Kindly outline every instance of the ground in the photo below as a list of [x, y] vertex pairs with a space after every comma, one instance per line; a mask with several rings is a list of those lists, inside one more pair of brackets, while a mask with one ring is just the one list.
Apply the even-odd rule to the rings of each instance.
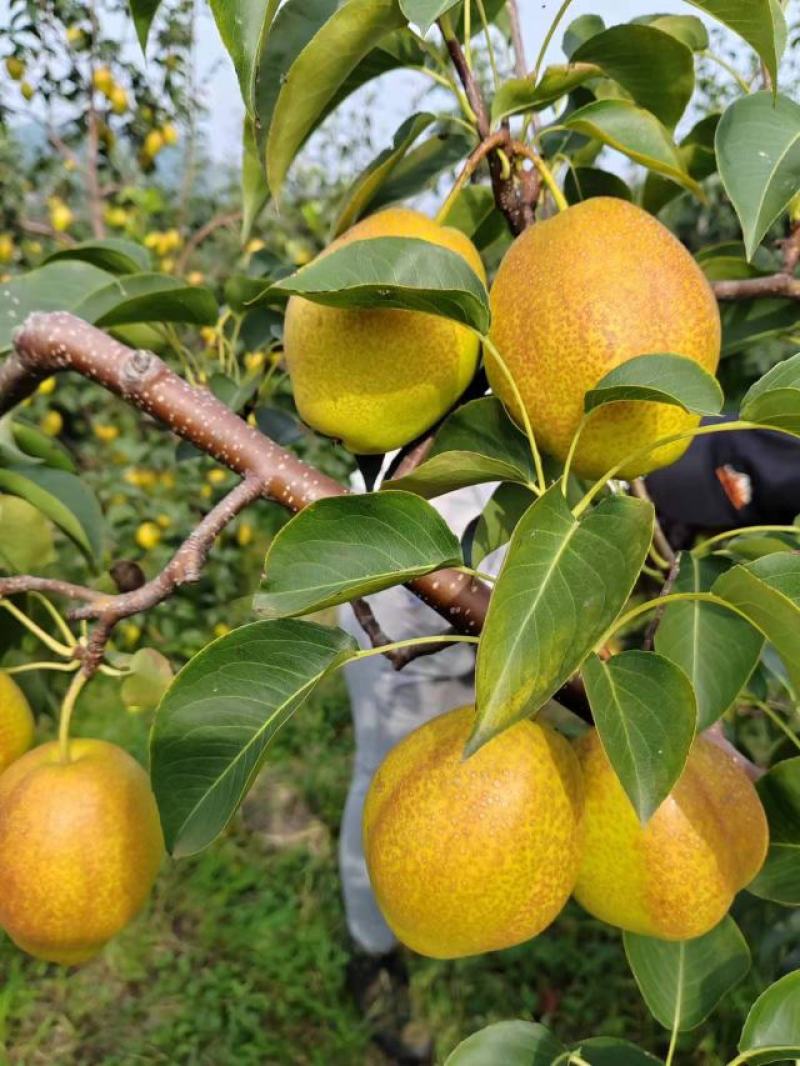
[[[370, 1045], [369, 1028], [353, 1006], [345, 987], [348, 945], [337, 876], [336, 834], [352, 756], [352, 731], [342, 679], [331, 679], [279, 736], [261, 781], [229, 831], [203, 854], [178, 863], [166, 862], [149, 908], [92, 963], [73, 971], [27, 959], [4, 938], [0, 949], [0, 1062], [17, 1066], [150, 1066], [385, 1066], [386, 1060]], [[601, 1033], [625, 1036], [662, 1055], [666, 1036], [646, 1012], [627, 969], [617, 934], [587, 918], [572, 904], [546, 934], [521, 948], [446, 964], [408, 955], [415, 1015], [435, 1036], [439, 1063], [459, 1040], [489, 1021], [510, 1017], [541, 1018], [566, 1039]], [[681, 1062], [717, 1066], [731, 1057], [744, 1012], [763, 980], [755, 974], [727, 999], [713, 1024], [687, 1036]], [[141, 757], [146, 754], [147, 718], [108, 708], [97, 695], [77, 716], [75, 732], [117, 740]], [[736, 915], [747, 929], [773, 923], [759, 963], [768, 975], [796, 933], [787, 914], [743, 897]]]

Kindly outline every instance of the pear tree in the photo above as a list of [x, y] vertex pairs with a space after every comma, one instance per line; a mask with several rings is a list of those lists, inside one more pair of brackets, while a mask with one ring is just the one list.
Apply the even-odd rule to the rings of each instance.
[[[729, 911], [740, 891], [789, 907], [800, 906], [800, 561], [797, 523], [726, 528], [678, 550], [660, 525], [642, 475], [675, 462], [696, 438], [742, 431], [800, 437], [800, 355], [792, 352], [800, 302], [800, 103], [791, 96], [790, 5], [779, 0], [701, 0], [610, 26], [597, 14], [569, 20], [570, 0], [540, 24], [538, 55], [525, 58], [518, 0], [209, 0], [218, 31], [235, 69], [243, 101], [242, 242], [249, 240], [266, 211], [280, 211], [305, 143], [355, 91], [409, 69], [431, 83], [430, 110], [404, 115], [394, 135], [342, 194], [323, 253], [297, 270], [267, 253], [217, 291], [148, 269], [140, 245], [95, 233], [0, 286], [0, 490], [56, 523], [96, 571], [102, 566], [102, 510], [65, 457], [28, 425], [17, 409], [50, 375], [71, 373], [95, 383], [240, 478], [233, 489], [205, 513], [158, 575], [115, 593], [10, 566], [0, 580], [0, 606], [45, 644], [54, 661], [13, 666], [3, 673], [50, 666], [68, 675], [58, 751], [70, 763], [69, 720], [79, 692], [99, 673], [111, 673], [156, 701], [149, 776], [167, 849], [176, 860], [214, 846], [268, 759], [271, 740], [329, 674], [369, 656], [385, 656], [396, 669], [459, 641], [476, 648], [475, 705], [443, 716], [403, 741], [380, 768], [366, 807], [365, 845], [376, 894], [390, 924], [413, 949], [439, 957], [483, 953], [540, 936], [570, 897], [614, 928], [646, 1006], [665, 1031], [659, 1058], [624, 1039], [577, 1031], [564, 1043], [534, 1018], [510, 1019], [482, 1028], [449, 1053], [447, 1066], [674, 1064], [703, 1037], [699, 1027], [750, 970], [752, 951]], [[266, 498], [290, 516], [270, 544], [249, 622], [212, 641], [173, 678], [156, 657], [120, 659], [110, 643], [117, 623], [150, 610], [199, 577], [217, 536], [241, 514]], [[231, 367], [227, 386], [212, 390], [148, 348], [123, 344], [119, 329], [154, 322], [191, 338], [217, 321], [222, 306], [234, 354], [240, 333], [262, 336], [290, 377], [299, 419], [357, 456], [370, 490], [360, 493], [297, 455], [285, 410], [253, 417], [251, 382]], [[764, 985], [726, 1058], [729, 1066], [800, 1059], [800, 970]], [[403, 584], [441, 615], [442, 631], [394, 641], [364, 597]], [[459, 540], [429, 500], [479, 483], [497, 485], [483, 512]], [[676, 238], [682, 217], [735, 220], [736, 238], [689, 249]], [[370, 640], [368, 649], [316, 613], [349, 601]], [[130, 0], [130, 16], [146, 54], [159, 2]], [[766, 351], [772, 364], [740, 390], [731, 369]], [[739, 41], [734, 67], [715, 51], [712, 22]], [[505, 557], [496, 580], [480, 564], [499, 548]], [[45, 604], [51, 628], [31, 618], [30, 598]], [[4, 853], [3, 780], [0, 776], [0, 858]], [[26, 923], [21, 947], [37, 941]]]

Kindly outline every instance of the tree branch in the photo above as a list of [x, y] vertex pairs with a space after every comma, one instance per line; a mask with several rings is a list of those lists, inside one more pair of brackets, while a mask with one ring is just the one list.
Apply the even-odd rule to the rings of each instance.
[[794, 277], [790, 274], [781, 272], [770, 276], [738, 280], [725, 280], [712, 282], [712, 288], [717, 299], [722, 302], [772, 297], [781, 297], [789, 299], [800, 300], [800, 279]]
[[235, 210], [230, 212], [213, 217], [197, 230], [193, 234], [186, 243], [176, 263], [176, 274], [182, 274], [186, 268], [193, 252], [217, 229], [231, 225], [241, 220], [242, 216], [242, 210]]
[[[88, 606], [77, 611], [75, 616], [99, 619], [88, 653], [90, 663], [101, 653], [115, 620], [151, 606], [170, 594], [169, 582], [191, 580], [218, 531], [245, 505], [260, 496], [277, 501], [294, 512], [318, 499], [346, 494], [344, 487], [283, 449], [231, 411], [208, 390], [190, 386], [151, 352], [131, 349], [78, 318], [65, 312], [31, 314], [15, 337], [15, 349], [0, 368], [0, 416], [34, 392], [40, 380], [57, 371], [72, 370], [96, 382], [246, 479], [209, 513], [159, 577], [131, 593], [111, 598], [76, 586], [35, 577], [14, 577], [0, 582], [7, 595], [31, 590], [50, 591], [84, 601]], [[408, 587], [460, 632], [475, 633], [481, 629], [491, 593], [486, 585], [459, 571], [446, 570], [415, 580]]]

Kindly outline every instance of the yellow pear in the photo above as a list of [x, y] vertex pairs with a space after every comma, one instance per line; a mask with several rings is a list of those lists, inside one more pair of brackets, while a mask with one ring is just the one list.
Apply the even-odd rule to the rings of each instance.
[[364, 807], [364, 844], [370, 880], [382, 912], [399, 939], [419, 953], [436, 958], [455, 958], [510, 947], [533, 937], [553, 921], [571, 893], [580, 861], [582, 789], [578, 764], [567, 741], [545, 726], [525, 720], [495, 737], [466, 761], [463, 749], [474, 725], [474, 707], [466, 706], [437, 717], [410, 734], [391, 751], [375, 774]]
[[[537, 437], [546, 451], [563, 461], [583, 415], [584, 395], [611, 369], [639, 355], [670, 353], [691, 359], [713, 374], [720, 356], [720, 319], [713, 291], [690, 254], [663, 225], [640, 208], [620, 199], [594, 197], [526, 230], [513, 244], [501, 263], [491, 292], [492, 322], [491, 337], [515, 381]], [[584, 477], [599, 477], [617, 462], [664, 436], [692, 429], [700, 420], [677, 407], [649, 402], [620, 402], [596, 410], [582, 432], [572, 469]], [[657, 449], [623, 468], [621, 476], [631, 478], [676, 461], [689, 445], [689, 439]], [[521, 415], [505, 375], [489, 354], [486, 367], [491, 385], [517, 419]]]
[[49, 743], [31, 750], [0, 776], [0, 924], [21, 949], [39, 958], [64, 964], [77, 964], [91, 957], [132, 919], [147, 898], [162, 859], [163, 840], [155, 801], [146, 772], [123, 750], [102, 740], [77, 739], [70, 741], [70, 760], [62, 763], [58, 743]]
[[[473, 377], [479, 356], [479, 340], [468, 328], [443, 318], [416, 311], [329, 308], [295, 296], [289, 300], [284, 329], [284, 349], [298, 411], [305, 422], [322, 433], [342, 440], [355, 453], [381, 453], [405, 445], [428, 429], [449, 410]], [[321, 254], [326, 254], [348, 243], [382, 237], [406, 237], [426, 240], [460, 254], [483, 281], [486, 275], [477, 251], [468, 238], [456, 229], [441, 226], [417, 211], [392, 207], [360, 221]]]
[[0, 669], [0, 773], [27, 751], [31, 747], [34, 737], [34, 718], [25, 695], [9, 674]]
[[749, 778], [729, 754], [703, 736], [695, 740], [685, 768], [674, 789], [643, 827], [609, 762], [595, 730], [576, 741], [576, 750], [583, 771], [585, 798], [583, 858], [574, 896], [591, 915], [628, 931], [668, 940], [693, 939], [711, 930], [728, 911], [735, 895], [755, 877], [764, 862], [768, 844], [768, 827], [763, 807]]

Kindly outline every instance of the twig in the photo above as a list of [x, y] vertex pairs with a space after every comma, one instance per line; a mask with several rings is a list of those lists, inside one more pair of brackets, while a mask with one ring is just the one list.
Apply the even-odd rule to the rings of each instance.
[[[676, 559], [676, 554], [663, 531], [656, 516], [654, 524], [653, 542], [657, 550], [670, 566], [674, 566]], [[635, 478], [631, 484], [631, 493], [639, 499], [652, 504], [652, 500], [648, 492], [643, 478]]]
[[781, 272], [770, 276], [738, 280], [726, 280], [712, 282], [712, 288], [718, 301], [731, 301], [753, 299], [768, 297], [781, 297], [789, 299], [800, 300], [800, 280], [787, 273]]
[[[643, 650], [652, 650], [656, 631], [663, 617], [666, 607], [663, 605], [658, 607], [652, 617], [645, 634], [643, 642]], [[668, 596], [672, 592], [679, 568], [679, 557], [673, 554], [672, 560], [669, 572], [660, 592], [659, 596]]]
[[[372, 647], [378, 649], [396, 643], [382, 629], [369, 603], [363, 597], [352, 601], [351, 605], [357, 621], [369, 639]], [[401, 648], [392, 648], [384, 652], [385, 657], [390, 661], [396, 671], [400, 671], [414, 659], [436, 653], [444, 648], [452, 646], [454, 642], [442, 642], [439, 638], [449, 633], [436, 634], [437, 642]], [[452, 629], [448, 632], [456, 633]]]
[[[207, 390], [189, 385], [151, 352], [130, 349], [96, 328], [65, 312], [31, 314], [15, 337], [15, 349], [0, 368], [0, 415], [33, 393], [41, 380], [58, 370], [72, 370], [100, 384], [247, 480], [205, 518], [180, 551], [180, 564], [173, 559], [171, 573], [119, 597], [105, 597], [105, 607], [114, 606], [104, 617], [99, 592], [37, 577], [12, 577], [8, 595], [33, 589], [58, 593], [89, 604], [77, 614], [99, 619], [86, 653], [91, 661], [100, 655], [113, 625], [106, 622], [122, 609], [131, 614], [157, 601], [166, 584], [179, 573], [185, 581], [202, 555], [200, 550], [232, 516], [231, 508], [258, 496], [273, 499], [294, 512], [319, 499], [347, 494], [343, 486], [283, 449], [238, 416]], [[414, 580], [408, 587], [458, 631], [470, 634], [480, 631], [488, 606], [490, 591], [480, 580], [454, 570], [445, 570]]]
[[510, 23], [512, 48], [514, 57], [514, 68], [515, 74], [519, 79], [527, 76], [527, 65], [523, 40], [517, 0], [507, 0], [506, 9]]
[[185, 269], [191, 256], [198, 246], [202, 243], [217, 229], [231, 225], [241, 220], [243, 211], [235, 210], [214, 217], [194, 232], [186, 244], [177, 260], [176, 271], [180, 275]]
[[99, 124], [96, 106], [94, 82], [95, 61], [94, 44], [98, 35], [98, 24], [93, 2], [88, 5], [92, 28], [92, 42], [89, 60], [88, 123], [86, 157], [86, 174], [89, 214], [93, 235], [97, 238], [105, 238], [105, 226], [103, 216], [103, 197], [100, 188], [98, 172]]

